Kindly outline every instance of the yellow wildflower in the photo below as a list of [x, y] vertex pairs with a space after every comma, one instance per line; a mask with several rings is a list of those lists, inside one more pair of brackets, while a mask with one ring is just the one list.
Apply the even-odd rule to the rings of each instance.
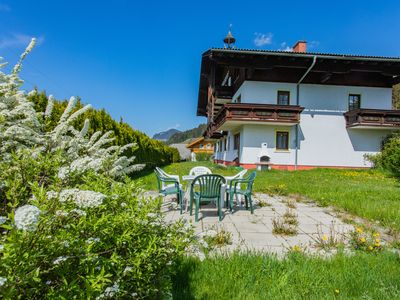
[[380, 243], [380, 239], [375, 239], [375, 243], [378, 243], [376, 244]]
[[365, 237], [361, 237], [360, 240], [361, 243], [365, 243], [366, 241]]
[[373, 236], [377, 238], [380, 237], [380, 233], [378, 232], [374, 233]]
[[368, 250], [372, 251], [374, 249], [372, 248], [374, 247], [370, 246], [369, 245]]
[[362, 233], [364, 231], [359, 227], [357, 227], [356, 230], [358, 233]]
[[335, 294], [339, 294], [340, 292], [340, 290], [339, 289], [335, 289], [334, 293], [335, 291]]
[[328, 236], [324, 234], [322, 237], [322, 239], [323, 241], [327, 241], [328, 240]]
[[296, 245], [292, 247], [292, 251], [295, 252], [302, 252], [302, 248], [300, 246]]

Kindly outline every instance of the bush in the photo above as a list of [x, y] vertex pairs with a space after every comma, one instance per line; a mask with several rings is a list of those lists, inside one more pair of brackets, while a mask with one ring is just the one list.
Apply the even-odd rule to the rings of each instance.
[[134, 182], [127, 178], [128, 174], [141, 168], [132, 164], [134, 157], [124, 157], [125, 152], [134, 149], [132, 144], [122, 146], [108, 145], [114, 141], [110, 131], [104, 134], [97, 132], [88, 136], [88, 121], [84, 120], [80, 131], [73, 125], [90, 107], [75, 108], [76, 101], [73, 97], [57, 117], [52, 112], [56, 104], [50, 97], [44, 112], [37, 112], [25, 93], [18, 90], [22, 82], [18, 77], [22, 61], [33, 47], [31, 43], [10, 75], [0, 72], [0, 188], [0, 299], [44, 299], [163, 298], [169, 293], [171, 284], [170, 276], [175, 262], [187, 246], [192, 234], [183, 223], [166, 223], [162, 218], [159, 199], [145, 196], [142, 189]]
[[[8, 205], [2, 208], [0, 215], [7, 216], [0, 228], [0, 276], [7, 280], [0, 289], [0, 299], [37, 299], [46, 298], [69, 299], [130, 297], [135, 294], [139, 297], [159, 297], [170, 290], [170, 277], [176, 260], [184, 251], [186, 234], [183, 223], [166, 224], [160, 213], [160, 200], [143, 197], [141, 188], [134, 182], [128, 179], [123, 182], [119, 182], [91, 173], [87, 174], [71, 188], [63, 187], [61, 181], [56, 177], [58, 156], [37, 157], [34, 164], [31, 158], [23, 155], [14, 158], [9, 170], [2, 168], [1, 181], [3, 182], [2, 197]], [[18, 216], [15, 208], [28, 207], [38, 207], [41, 214], [31, 220], [26, 216]], [[68, 197], [67, 191], [73, 191]], [[82, 194], [75, 189], [86, 192]]]
[[196, 153], [196, 160], [199, 161], [210, 161], [212, 155], [208, 153], [200, 152], [201, 153]]
[[376, 155], [370, 156], [367, 158], [377, 167], [381, 167], [387, 170], [397, 176], [400, 176], [400, 133], [396, 133], [387, 137], [383, 143], [382, 152]]

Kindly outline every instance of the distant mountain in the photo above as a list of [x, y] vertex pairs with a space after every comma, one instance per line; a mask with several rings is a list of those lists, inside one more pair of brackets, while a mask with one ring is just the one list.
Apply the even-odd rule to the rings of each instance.
[[157, 133], [153, 136], [153, 139], [162, 141], [166, 142], [167, 141], [174, 135], [181, 132], [182, 131], [180, 131], [176, 129], [170, 129], [168, 130], [163, 132]]
[[197, 127], [192, 129], [181, 132], [178, 132], [174, 134], [168, 139], [166, 143], [170, 145], [171, 144], [176, 144], [183, 143], [188, 140], [202, 136], [206, 129], [207, 125], [206, 124], [202, 124]]

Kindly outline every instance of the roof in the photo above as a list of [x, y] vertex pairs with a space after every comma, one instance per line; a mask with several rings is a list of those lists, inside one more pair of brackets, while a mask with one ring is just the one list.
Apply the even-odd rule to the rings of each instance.
[[255, 49], [237, 48], [233, 49], [225, 48], [221, 48], [215, 47], [210, 49], [203, 53], [203, 56], [208, 54], [210, 52], [233, 52], [246, 54], [246, 53], [250, 54], [271, 55], [281, 55], [297, 57], [311, 57], [316, 56], [329, 58], [344, 59], [367, 59], [390, 61], [396, 61], [400, 62], [400, 56], [370, 56], [366, 55], [346, 54], [331, 53], [309, 52], [298, 52], [278, 50], [267, 50]]
[[[400, 57], [390, 56], [374, 56], [347, 54], [308, 52], [293, 52], [274, 50], [211, 48], [203, 53], [201, 65], [197, 112], [197, 116], [206, 116], [208, 100], [211, 91], [216, 98], [230, 99], [244, 80], [297, 83], [302, 79], [301, 83], [308, 84], [341, 85], [356, 86], [385, 87], [391, 87], [395, 84], [400, 82]], [[231, 74], [235, 74], [232, 86], [221, 86], [229, 69]], [[312, 64], [313, 67], [304, 79], [303, 77]]]
[[191, 152], [190, 151], [186, 146], [186, 144], [171, 144], [170, 147], [176, 148], [178, 151], [180, 155], [180, 158], [183, 160], [189, 159], [190, 157]]
[[185, 146], [188, 148], [190, 148], [195, 145], [203, 141], [206, 142], [210, 141], [204, 138], [206, 137], [203, 136], [198, 138], [197, 138], [193, 140], [188, 144]]

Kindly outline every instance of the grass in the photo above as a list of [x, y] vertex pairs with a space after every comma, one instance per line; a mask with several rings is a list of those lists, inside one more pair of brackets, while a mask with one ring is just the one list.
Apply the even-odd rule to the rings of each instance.
[[185, 258], [179, 265], [173, 280], [173, 299], [330, 299], [400, 299], [400, 280], [399, 255], [387, 252], [372, 254], [359, 251], [354, 256], [347, 256], [340, 253], [328, 259], [307, 256], [297, 253], [290, 254], [287, 258], [280, 260], [273, 256], [258, 254], [235, 254], [227, 256], [208, 258], [202, 262], [193, 258]]
[[[275, 170], [258, 172], [253, 191], [277, 195], [295, 195], [311, 199], [323, 206], [330, 205], [348, 212], [373, 221], [379, 221], [381, 225], [400, 232], [400, 185], [399, 180], [377, 170], [351, 170], [329, 169], [315, 169], [300, 171], [285, 171]], [[223, 168], [210, 162], [189, 162], [172, 164], [164, 168], [167, 173], [183, 175], [188, 174], [190, 169], [195, 166], [202, 165], [209, 167], [215, 173], [223, 175], [231, 175], [239, 172], [234, 168]], [[139, 173], [138, 176], [147, 189], [157, 190], [155, 177], [152, 173]]]
[[297, 234], [298, 233], [297, 228], [296, 229], [297, 224], [293, 225], [286, 221], [288, 220], [284, 218], [279, 218], [277, 217], [272, 219], [272, 224], [273, 228], [272, 233], [279, 235], [289, 236], [293, 236]]
[[289, 208], [288, 208], [283, 216], [284, 223], [289, 224], [287, 225], [297, 226], [299, 222], [298, 221], [297, 217], [299, 217]]

